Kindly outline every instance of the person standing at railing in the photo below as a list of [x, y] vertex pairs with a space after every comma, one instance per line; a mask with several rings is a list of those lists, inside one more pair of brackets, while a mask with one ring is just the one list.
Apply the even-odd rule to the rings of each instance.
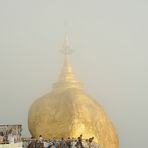
[[14, 144], [15, 142], [15, 136], [11, 133], [8, 134], [8, 139], [7, 139], [9, 144]]
[[4, 144], [4, 136], [2, 131], [0, 134], [0, 144]]

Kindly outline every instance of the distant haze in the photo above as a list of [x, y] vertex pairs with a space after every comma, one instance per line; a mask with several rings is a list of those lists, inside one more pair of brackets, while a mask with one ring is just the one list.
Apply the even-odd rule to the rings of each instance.
[[144, 0], [108, 0], [104, 1], [96, 0], [11, 0], [1, 0], [0, 3], [0, 124], [12, 124], [19, 123], [23, 125], [23, 136], [30, 136], [27, 126], [27, 121], [28, 111], [30, 106], [34, 100], [50, 91], [59, 74], [63, 61], [63, 56], [60, 50], [62, 49], [65, 32], [69, 32], [71, 46], [74, 52], [71, 56], [71, 61], [78, 80], [82, 82], [86, 91], [102, 105], [112, 120], [117, 130], [120, 141], [120, 148], [146, 148], [148, 144], [147, 142], [148, 124], [148, 34], [148, 1]]

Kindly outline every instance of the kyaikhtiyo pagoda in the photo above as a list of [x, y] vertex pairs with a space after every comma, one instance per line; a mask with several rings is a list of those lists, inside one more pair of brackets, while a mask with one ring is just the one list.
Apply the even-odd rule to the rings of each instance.
[[37, 137], [41, 135], [45, 138], [52, 139], [54, 136], [58, 139], [70, 137], [78, 138], [82, 133], [84, 140], [94, 136], [94, 141], [102, 148], [119, 148], [119, 143], [117, 134], [115, 129], [111, 121], [99, 103], [89, 95], [85, 91], [81, 86], [81, 83], [76, 79], [74, 74], [73, 69], [69, 61], [69, 54], [71, 51], [71, 49], [68, 38], [66, 35], [64, 43], [64, 63], [60, 74], [58, 80], [54, 83], [51, 91], [38, 99], [31, 105], [28, 115], [28, 125], [30, 133], [33, 137]]

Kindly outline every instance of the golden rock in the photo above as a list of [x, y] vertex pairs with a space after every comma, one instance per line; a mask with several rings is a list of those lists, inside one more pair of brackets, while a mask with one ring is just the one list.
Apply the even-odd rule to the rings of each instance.
[[118, 138], [114, 127], [111, 121], [107, 116], [103, 109], [97, 101], [92, 98], [85, 92], [81, 86], [80, 82], [76, 80], [74, 73], [68, 59], [69, 45], [66, 37], [64, 48], [65, 46], [65, 61], [60, 75], [58, 81], [54, 84], [51, 92], [40, 98], [35, 101], [32, 105], [29, 111], [28, 116], [28, 123], [29, 129], [33, 137], [37, 137], [41, 135], [45, 138], [53, 139], [51, 138], [55, 137], [58, 139], [72, 137], [76, 138], [82, 134], [84, 139], [87, 139], [94, 136], [94, 141], [98, 143], [102, 148], [119, 148], [119, 143]]

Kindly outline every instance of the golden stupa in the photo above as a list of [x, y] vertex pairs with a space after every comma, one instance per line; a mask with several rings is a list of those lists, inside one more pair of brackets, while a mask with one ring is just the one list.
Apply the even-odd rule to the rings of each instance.
[[80, 82], [76, 80], [73, 70], [69, 62], [69, 58], [70, 46], [67, 35], [64, 42], [64, 49], [65, 59], [63, 67], [60, 75], [58, 81], [54, 84], [51, 92], [40, 98], [35, 101], [32, 105], [29, 111], [28, 118], [28, 123], [29, 129], [33, 137], [37, 137], [41, 135], [45, 138], [53, 139], [51, 138], [55, 137], [58, 139], [70, 137], [78, 137], [81, 133], [83, 136], [83, 138], [87, 139], [93, 136], [95, 141], [103, 148], [118, 148], [119, 146], [118, 138], [115, 129], [110, 120], [107, 116], [103, 109], [97, 101], [93, 99], [85, 92], [81, 86]]

